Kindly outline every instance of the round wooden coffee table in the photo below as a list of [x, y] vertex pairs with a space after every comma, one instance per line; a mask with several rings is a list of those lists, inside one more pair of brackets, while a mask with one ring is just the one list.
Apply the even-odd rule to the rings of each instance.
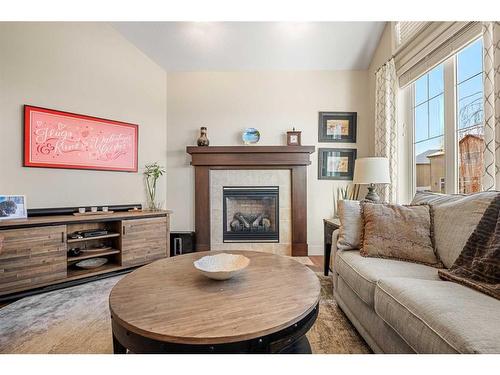
[[111, 291], [110, 298], [114, 353], [125, 353], [127, 349], [134, 353], [278, 353], [311, 352], [310, 346], [305, 335], [316, 319], [319, 307], [320, 285], [318, 278], [309, 268], [290, 258], [266, 253], [245, 251], [231, 251], [227, 253], [238, 253], [250, 258], [250, 265], [240, 274], [230, 280], [222, 281], [211, 280], [200, 274], [193, 266], [193, 261], [203, 256], [218, 253], [213, 251], [189, 254], [160, 260], [136, 270], [119, 281]]

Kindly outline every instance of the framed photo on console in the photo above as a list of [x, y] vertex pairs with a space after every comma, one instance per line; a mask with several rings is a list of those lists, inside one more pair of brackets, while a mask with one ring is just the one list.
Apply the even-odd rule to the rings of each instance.
[[354, 164], [357, 154], [357, 149], [325, 148], [320, 148], [318, 151], [318, 179], [329, 180], [353, 180]]
[[26, 196], [22, 195], [0, 195], [0, 220], [17, 219], [23, 219], [27, 218]]
[[24, 167], [35, 167], [97, 170], [131, 172], [138, 172], [138, 125], [129, 123], [37, 107], [24, 105]]
[[318, 135], [318, 142], [335, 142], [354, 143], [356, 142], [357, 120], [357, 112], [319, 112]]

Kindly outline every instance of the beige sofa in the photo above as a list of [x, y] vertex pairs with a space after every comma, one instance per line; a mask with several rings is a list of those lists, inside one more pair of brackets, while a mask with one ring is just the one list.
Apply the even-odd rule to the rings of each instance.
[[[334, 297], [340, 307], [375, 353], [500, 353], [500, 301], [479, 292], [456, 283], [440, 280], [436, 269], [425, 265], [386, 259], [362, 257], [357, 250], [338, 251], [336, 245], [338, 232], [334, 232], [332, 246]], [[433, 207], [435, 244], [439, 255], [446, 267], [451, 267], [496, 191], [465, 196], [417, 193], [413, 203], [428, 203]]]

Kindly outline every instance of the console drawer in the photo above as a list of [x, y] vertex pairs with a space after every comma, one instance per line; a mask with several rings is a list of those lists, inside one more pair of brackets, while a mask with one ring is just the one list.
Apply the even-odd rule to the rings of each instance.
[[135, 219], [122, 221], [122, 235], [121, 239], [122, 243], [121, 250], [122, 266], [132, 266], [147, 263], [157, 259], [163, 258], [167, 256], [167, 240], [169, 224], [167, 216], [157, 218]]
[[67, 274], [66, 245], [66, 225], [38, 227], [23, 229], [12, 229], [0, 231], [0, 293], [21, 288], [29, 287], [65, 278]]

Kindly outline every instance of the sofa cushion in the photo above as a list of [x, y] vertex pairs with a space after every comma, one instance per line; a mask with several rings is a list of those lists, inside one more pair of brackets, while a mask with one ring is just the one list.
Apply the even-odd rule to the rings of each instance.
[[412, 204], [428, 204], [432, 207], [434, 236], [434, 244], [437, 252], [443, 264], [448, 268], [453, 264], [461, 252], [470, 236], [478, 224], [486, 209], [498, 192], [485, 192], [468, 195], [448, 195], [429, 192], [418, 192], [413, 199]]
[[375, 312], [389, 325], [418, 353], [500, 353], [500, 301], [481, 293], [452, 282], [404, 278], [386, 278], [378, 281], [375, 293]]
[[489, 295], [500, 300], [500, 193], [491, 203], [459, 256], [449, 270], [440, 270], [437, 274], [443, 279], [460, 283]]
[[335, 270], [352, 290], [367, 304], [372, 308], [374, 305], [374, 294], [377, 281], [382, 278], [393, 277], [409, 277], [436, 280], [439, 280], [437, 269], [429, 266], [413, 263], [387, 259], [364, 257], [360, 255], [359, 251], [349, 251], [345, 252], [338, 252], [335, 261]]

